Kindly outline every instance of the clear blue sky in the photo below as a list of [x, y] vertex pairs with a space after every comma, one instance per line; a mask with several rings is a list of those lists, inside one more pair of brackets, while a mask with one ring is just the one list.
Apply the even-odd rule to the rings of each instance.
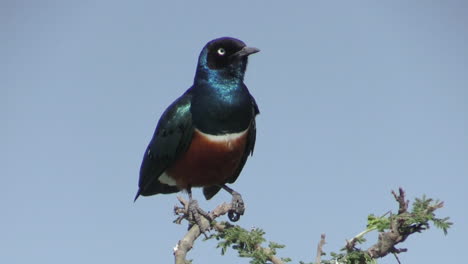
[[[0, 3], [0, 110], [3, 125], [0, 131], [0, 263], [169, 263], [173, 262], [172, 249], [187, 227], [172, 224], [176, 195], [159, 195], [132, 202], [137, 188], [138, 172], [143, 153], [162, 111], [191, 85], [199, 52], [206, 42], [220, 36], [236, 37], [262, 50], [251, 57], [245, 80], [260, 107], [256, 150], [233, 188], [242, 193], [247, 206], [246, 214], [239, 223], [244, 227], [261, 226], [267, 233], [267, 238], [288, 245], [279, 255], [310, 261], [315, 257], [315, 248], [321, 233], [327, 233], [326, 251], [337, 251], [351, 237], [363, 230], [368, 212], [380, 215], [397, 208], [389, 191], [403, 186], [411, 199], [424, 194], [446, 201], [446, 207], [438, 213], [450, 216], [456, 224], [446, 237], [436, 229], [410, 237], [402, 247], [409, 247], [409, 252], [399, 256], [403, 263], [457, 263], [466, 250], [468, 215], [468, 5], [466, 1], [385, 1], [296, 1], [234, 1], [172, 1], [32, 1], [7, 0]], [[248, 263], [247, 259], [237, 259], [231, 253], [221, 258], [215, 244], [198, 241], [189, 256], [197, 263]], [[199, 190], [194, 193], [206, 210], [231, 199], [227, 192], [206, 203]], [[380, 263], [397, 263], [391, 256]]]

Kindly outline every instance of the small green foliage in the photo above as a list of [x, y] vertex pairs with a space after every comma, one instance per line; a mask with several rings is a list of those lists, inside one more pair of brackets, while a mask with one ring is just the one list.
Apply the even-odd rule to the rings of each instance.
[[265, 264], [271, 257], [271, 256], [276, 254], [276, 249], [284, 248], [286, 246], [273, 242], [269, 242], [269, 246], [268, 250], [261, 249], [261, 244], [266, 241], [264, 237], [265, 233], [261, 228], [254, 228], [249, 231], [239, 226], [235, 226], [223, 221], [224, 230], [212, 236], [218, 240], [221, 240], [216, 247], [221, 248], [221, 253], [224, 255], [227, 249], [230, 247], [235, 250], [237, 250], [240, 257], [251, 258], [250, 264]]
[[379, 232], [383, 232], [385, 229], [389, 229], [390, 227], [390, 219], [384, 216], [382, 217], [376, 217], [375, 215], [371, 214], [368, 216], [367, 229], [378, 230]]
[[366, 239], [362, 236], [358, 236], [354, 238], [354, 240], [357, 244], [361, 244], [366, 242]]
[[270, 241], [268, 246], [271, 251], [273, 255], [276, 255], [276, 249], [280, 249], [285, 247], [285, 245], [279, 244], [275, 242]]
[[421, 224], [424, 229], [429, 228], [429, 221], [432, 221], [434, 225], [438, 228], [443, 230], [444, 234], [447, 235], [448, 229], [454, 224], [449, 221], [449, 217], [441, 218], [436, 218], [434, 211], [438, 209], [443, 207], [443, 202], [436, 200], [434, 203], [434, 199], [428, 198], [427, 199], [425, 195], [421, 198], [416, 198], [413, 204], [411, 215], [412, 217], [408, 220], [414, 225]]
[[219, 234], [216, 238], [219, 239], [224, 239], [218, 245], [222, 250], [222, 254], [224, 254], [228, 247], [232, 247], [234, 249], [239, 251], [239, 254], [246, 254], [247, 252], [251, 252], [255, 250], [256, 245], [258, 245], [265, 241], [263, 237], [264, 233], [263, 230], [257, 228], [249, 232], [239, 226], [231, 226], [225, 229], [225, 231]]
[[449, 229], [453, 223], [448, 221], [449, 219], [449, 217], [444, 217], [446, 218], [440, 218], [442, 219], [437, 218], [433, 218], [432, 220], [434, 224], [437, 228], [442, 229], [444, 233], [444, 235], [447, 235]]
[[352, 251], [345, 253], [336, 253], [334, 252], [330, 253], [332, 259], [328, 260], [324, 260], [320, 263], [323, 264], [375, 264], [377, 263], [375, 259], [371, 258], [365, 251], [355, 250], [357, 251]]
[[366, 252], [360, 251], [351, 251], [353, 252], [349, 252], [346, 256], [345, 255], [342, 261], [345, 263], [354, 264], [367, 263], [365, 264], [371, 263], [375, 263], [372, 261], [374, 261]]

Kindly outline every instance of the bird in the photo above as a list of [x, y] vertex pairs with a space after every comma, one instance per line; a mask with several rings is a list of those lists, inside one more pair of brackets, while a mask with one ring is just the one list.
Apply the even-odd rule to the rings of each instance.
[[221, 188], [232, 194], [231, 209], [228, 214], [229, 219], [235, 223], [244, 213], [245, 206], [241, 195], [226, 185], [234, 183], [239, 176], [249, 156], [253, 154], [256, 138], [256, 117], [260, 112], [255, 100], [244, 83], [244, 77], [248, 62], [248, 56], [261, 51], [257, 48], [248, 46], [241, 40], [230, 37], [222, 37], [210, 41], [204, 46], [200, 53], [192, 86], [187, 90], [165, 110], [159, 120], [151, 140], [145, 150], [139, 173], [138, 189], [134, 201], [140, 196], [148, 196], [186, 191], [189, 197], [188, 210], [197, 220], [200, 214], [207, 216], [192, 196], [192, 187], [202, 187], [204, 196], [209, 201]]

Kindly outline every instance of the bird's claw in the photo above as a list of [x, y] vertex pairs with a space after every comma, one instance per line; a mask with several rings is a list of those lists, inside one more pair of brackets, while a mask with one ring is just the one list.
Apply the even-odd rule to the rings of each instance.
[[179, 215], [179, 217], [173, 222], [178, 223], [179, 223], [179, 225], [183, 218], [184, 219], [188, 220], [190, 223], [195, 224], [200, 228], [200, 232], [207, 236], [205, 232], [209, 230], [209, 227], [205, 227], [202, 223], [201, 218], [201, 216], [205, 217], [210, 223], [212, 220], [209, 214], [199, 207], [198, 201], [193, 199], [188, 202], [188, 205], [186, 202], [179, 199], [184, 206], [185, 207], [175, 207], [174, 209], [175, 213]]
[[241, 215], [243, 215], [245, 211], [245, 208], [243, 200], [240, 194], [236, 192], [233, 192], [232, 195], [231, 209], [228, 212], [228, 219], [229, 217], [230, 221], [235, 222], [239, 220]]

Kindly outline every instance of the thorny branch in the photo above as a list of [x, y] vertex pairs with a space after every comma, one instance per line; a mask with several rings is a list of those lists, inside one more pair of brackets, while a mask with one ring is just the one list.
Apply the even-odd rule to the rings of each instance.
[[399, 249], [395, 248], [395, 245], [404, 241], [405, 241], [408, 236], [416, 232], [420, 232], [423, 228], [420, 224], [411, 229], [404, 229], [400, 228], [405, 224], [405, 214], [407, 214], [408, 210], [409, 201], [405, 200], [405, 193], [402, 188], [399, 188], [399, 192], [398, 196], [393, 190], [392, 193], [395, 199], [399, 204], [398, 215], [392, 218], [390, 226], [391, 226], [390, 231], [380, 233], [378, 238], [378, 242], [369, 248], [367, 251], [372, 258], [377, 258], [386, 256], [389, 253], [398, 253], [405, 252], [408, 250], [403, 248]]
[[[378, 240], [377, 242], [365, 251], [370, 257], [374, 259], [383, 257], [390, 253], [394, 254], [398, 262], [397, 253], [407, 252], [407, 248], [395, 248], [396, 245], [403, 242], [411, 235], [415, 233], [418, 233], [428, 228], [428, 223], [423, 221], [416, 223], [411, 223], [407, 222], [415, 215], [408, 211], [409, 204], [409, 200], [406, 200], [404, 190], [401, 187], [398, 194], [392, 191], [392, 194], [399, 205], [398, 214], [389, 217], [390, 221], [389, 231], [379, 233]], [[361, 251], [355, 247], [360, 237], [358, 236], [349, 241], [347, 241], [346, 248], [349, 252], [353, 252]], [[437, 209], [443, 207], [443, 203], [440, 202], [428, 207], [426, 213], [431, 213]]]
[[[191, 263], [185, 259], [187, 254], [191, 249], [195, 241], [202, 233], [199, 226], [196, 224], [191, 223], [189, 230], [184, 236], [178, 243], [174, 249], [175, 263], [178, 264], [186, 264]], [[226, 226], [215, 221], [214, 220], [219, 217], [228, 213], [231, 209], [231, 204], [225, 203], [217, 206], [213, 211], [209, 212], [209, 216], [213, 221], [211, 224], [205, 217], [201, 217], [201, 224], [203, 230], [208, 230], [213, 229], [218, 232], [222, 232], [225, 230]], [[188, 215], [187, 214], [188, 202], [181, 197], [177, 197], [179, 201], [183, 207], [174, 206], [174, 213], [179, 217], [173, 222], [180, 224], [183, 219], [187, 219]], [[259, 244], [256, 249], [262, 250], [268, 255], [270, 256], [269, 259], [273, 264], [285, 264], [282, 260], [273, 255], [269, 248], [262, 248]]]
[[[321, 256], [325, 254], [322, 249], [325, 243], [325, 234], [322, 234], [321, 239], [317, 247], [317, 255], [315, 260], [315, 264], [326, 263], [368, 263], [373, 260], [386, 256], [390, 253], [394, 255], [399, 263], [397, 254], [408, 250], [404, 248], [396, 248], [396, 245], [404, 241], [411, 235], [422, 231], [429, 228], [429, 221], [432, 221], [436, 227], [441, 228], [446, 233], [448, 228], [453, 224], [447, 220], [450, 218], [436, 218], [434, 212], [436, 210], [443, 207], [443, 202], [435, 202], [431, 199], [422, 198], [418, 199], [414, 202], [412, 211], [409, 211], [409, 202], [405, 197], [405, 193], [401, 187], [397, 195], [393, 190], [392, 193], [399, 206], [398, 213], [394, 215], [378, 217], [370, 215], [368, 221], [368, 228], [346, 243], [345, 250], [346, 253], [337, 254], [332, 252], [333, 259], [329, 260], [321, 260]], [[238, 226], [234, 226], [227, 223], [219, 223], [214, 220], [220, 216], [227, 214], [231, 209], [231, 204], [223, 203], [215, 208], [213, 211], [208, 213], [208, 218], [212, 219], [211, 223], [203, 216], [200, 222], [202, 230], [212, 230], [216, 232], [215, 237], [222, 240], [227, 239], [224, 245], [233, 245], [237, 243], [237, 247], [242, 244], [235, 234], [234, 238], [225, 234], [234, 234], [240, 230], [246, 234], [252, 233]], [[186, 264], [191, 263], [186, 260], [186, 256], [193, 246], [195, 241], [202, 233], [199, 226], [191, 222], [188, 212], [188, 202], [179, 196], [178, 198], [183, 207], [175, 206], [174, 211], [178, 217], [174, 222], [180, 224], [183, 219], [188, 220], [190, 224], [188, 232], [184, 236], [178, 243], [174, 249], [175, 264]], [[264, 239], [260, 237], [260, 240], [255, 240], [250, 248], [264, 256], [258, 259], [253, 263], [261, 263], [270, 262], [274, 264], [283, 264], [291, 259], [283, 259], [276, 257], [276, 249], [284, 246], [271, 242], [268, 247], [264, 248], [260, 245]], [[376, 243], [366, 250], [361, 250], [355, 246], [363, 242], [363, 236], [373, 230], [379, 230], [380, 232]], [[260, 236], [263, 236], [264, 232], [260, 229]], [[246, 257], [256, 258], [250, 255]]]

